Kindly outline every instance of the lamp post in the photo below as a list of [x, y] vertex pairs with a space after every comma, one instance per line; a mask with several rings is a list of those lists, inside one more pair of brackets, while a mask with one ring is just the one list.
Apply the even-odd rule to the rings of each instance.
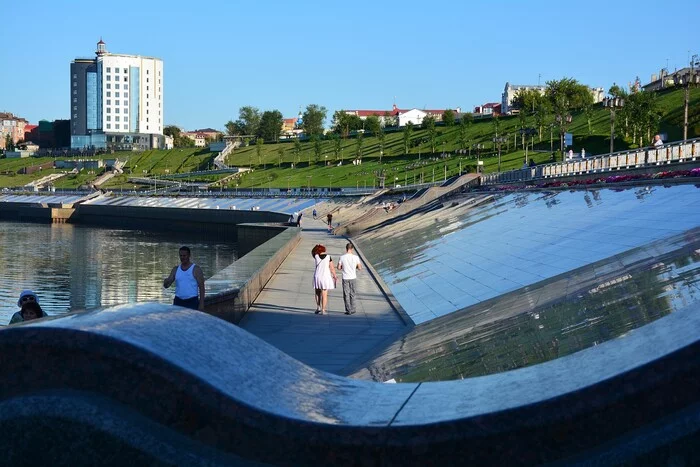
[[497, 144], [498, 158], [498, 172], [502, 171], [501, 170], [501, 144], [506, 141], [506, 137], [502, 136], [495, 136], [492, 141], [496, 144]]
[[562, 156], [562, 163], [565, 159], [564, 152], [564, 139], [566, 131], [566, 125], [570, 124], [572, 120], [572, 116], [568, 113], [565, 115], [560, 114], [556, 115], [555, 119], [560, 129], [560, 149]]
[[698, 61], [698, 55], [693, 55], [690, 61], [690, 70], [685, 76], [685, 78], [678, 72], [674, 74], [673, 78], [675, 86], [684, 85], [684, 121], [683, 140], [687, 140], [688, 118], [689, 94], [689, 88], [691, 84], [697, 84], [698, 80], [696, 73], [696, 65], [700, 66], [700, 61]]
[[531, 136], [535, 135], [538, 131], [534, 128], [521, 128], [519, 131], [522, 136], [523, 134], [525, 141], [525, 161], [527, 164], [528, 158], [528, 138]]
[[621, 109], [624, 105], [624, 99], [617, 97], [609, 97], [603, 99], [603, 106], [610, 109], [610, 124], [611, 128], [610, 145], [610, 153], [612, 154], [614, 151], [614, 137], [615, 135], [614, 131], [615, 115], [616, 109]]

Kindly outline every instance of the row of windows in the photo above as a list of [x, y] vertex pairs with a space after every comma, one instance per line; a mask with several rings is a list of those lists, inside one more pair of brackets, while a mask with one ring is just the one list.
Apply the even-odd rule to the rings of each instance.
[[[106, 67], [106, 72], [109, 73], [111, 72], [111, 67]], [[114, 71], [116, 72], [114, 73], [119, 73], [119, 71], [120, 69], [115, 67]], [[122, 72], [126, 74], [128, 71], [128, 69], [126, 68], [124, 68]]]
[[[116, 107], [115, 109], [114, 107], [114, 113], [120, 113], [120, 108]], [[113, 108], [107, 107], [106, 109], [106, 113], [112, 113], [111, 110]], [[123, 111], [123, 113], [128, 114], [128, 112], [127, 108], [124, 108]]]
[[[120, 89], [120, 85], [119, 83], [115, 83], [114, 85], [114, 89]], [[111, 83], [106, 83], [106, 89], [111, 89]], [[128, 90], [128, 84], [124, 84], [123, 87], [124, 90]]]
[[[120, 92], [118, 91], [116, 91], [114, 97], [119, 98], [120, 96]], [[123, 95], [123, 96], [125, 99], [129, 97], [128, 94], [128, 92], [124, 92]], [[106, 97], [111, 97], [111, 91], [107, 91], [106, 93]]]
[[[106, 79], [107, 81], [111, 81], [111, 75], [106, 75]], [[128, 81], [128, 80], [127, 76], [123, 76], [123, 81]], [[114, 81], [119, 81], [119, 77], [117, 76], [116, 75]]]
[[[111, 116], [109, 115], [106, 116], [106, 121], [111, 121]], [[120, 121], [120, 116], [115, 116], [115, 121], [118, 122]], [[128, 116], [124, 116], [123, 119], [124, 122], [128, 122]]]

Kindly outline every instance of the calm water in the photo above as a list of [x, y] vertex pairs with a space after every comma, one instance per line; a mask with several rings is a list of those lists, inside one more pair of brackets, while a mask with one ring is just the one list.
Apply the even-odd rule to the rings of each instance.
[[0, 324], [7, 324], [12, 314], [17, 310], [17, 299], [21, 290], [31, 289], [38, 293], [41, 307], [52, 316], [70, 311], [126, 303], [146, 301], [171, 302], [175, 288], [163, 290], [162, 280], [178, 262], [178, 248], [184, 244], [191, 248], [193, 261], [201, 266], [207, 279], [237, 259], [236, 245], [232, 242], [210, 241], [197, 235], [170, 234], [125, 230], [116, 230], [61, 224], [49, 225], [25, 223], [0, 223], [0, 260], [4, 266], [0, 274]]

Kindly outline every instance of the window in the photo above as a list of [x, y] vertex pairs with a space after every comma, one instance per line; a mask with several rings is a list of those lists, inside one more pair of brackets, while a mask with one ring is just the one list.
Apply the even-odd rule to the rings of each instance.
[[128, 84], [124, 84], [123, 87], [124, 90], [128, 90]]
[[106, 79], [107, 81], [111, 81], [111, 75], [106, 75]]
[[77, 87], [77, 83], [75, 80], [73, 83], [73, 87]]
[[159, 117], [158, 121], [159, 125], [161, 123], [161, 119]]
[[158, 90], [159, 94], [161, 92], [161, 88], [159, 85]]
[[73, 116], [73, 118], [77, 119], [78, 118], [78, 114], [76, 112]]
[[149, 82], [149, 78], [147, 78], [146, 80], [147, 84]]
[[106, 84], [106, 89], [111, 89], [111, 84], [109, 83]]
[[107, 123], [106, 126], [107, 129], [111, 129], [111, 124], [109, 123]]
[[77, 111], [77, 106], [73, 106], [73, 110], [76, 111]]
[[128, 68], [124, 68], [123, 70], [123, 74], [124, 72], [126, 74], [128, 70], [126, 69]]
[[110, 73], [111, 72], [111, 68], [109, 67], [107, 67], [106, 70], [107, 73]]
[[77, 90], [73, 90], [73, 94], [76, 95], [77, 95]]
[[148, 92], [149, 89], [149, 86], [146, 87]]
[[158, 75], [161, 76], [161, 72], [159, 70]]
[[115, 116], [115, 121], [118, 122], [120, 121], [120, 117], [119, 116]]
[[116, 83], [115, 85], [115, 89], [119, 89], [120, 87], [119, 83]]
[[106, 113], [111, 113], [111, 108], [109, 107], [106, 108]]
[[120, 129], [120, 124], [115, 124], [115, 127], [117, 130]]
[[115, 73], [119, 73], [120, 69], [118, 67], [116, 68], [115, 69]]
[[73, 74], [73, 78], [76, 79], [77, 79], [77, 74]]
[[149, 70], [146, 70], [146, 73], [149, 74]]
[[111, 116], [109, 115], [107, 116], [106, 117], [106, 121], [109, 121], [107, 122], [111, 121]]
[[119, 92], [115, 92], [115, 97], [118, 98], [120, 97], [120, 93]]
[[115, 108], [115, 113], [119, 113], [120, 109], [119, 108]]
[[120, 101], [119, 100], [115, 100], [115, 105], [118, 106], [120, 105]]
[[149, 112], [148, 108], [146, 111], [146, 114], [150, 113]]
[[111, 105], [111, 100], [109, 99], [106, 100], [106, 105]]
[[124, 116], [123, 120], [124, 122], [128, 122], [128, 117], [126, 116]]
[[128, 80], [127, 76], [124, 76], [123, 79], [124, 82], [128, 81]]
[[149, 122], [149, 118], [147, 116], [146, 120], [147, 124]]
[[161, 84], [161, 80], [159, 78], [158, 80], [158, 84], [160, 85]]
[[147, 131], [149, 128], [148, 124], [146, 127]]
[[146, 100], [146, 106], [150, 105], [149, 104], [148, 100], [147, 102]]
[[77, 98], [74, 97], [73, 100], [74, 104], [75, 103], [77, 102]]
[[128, 92], [124, 92], [124, 98], [128, 98]]
[[146, 96], [147, 100], [149, 98], [149, 94], [147, 94]]

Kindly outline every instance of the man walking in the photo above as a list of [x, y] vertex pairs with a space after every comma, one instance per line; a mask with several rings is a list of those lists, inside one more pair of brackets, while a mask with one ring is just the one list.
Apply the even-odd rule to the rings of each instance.
[[362, 269], [362, 265], [358, 256], [354, 254], [354, 247], [349, 241], [346, 246], [346, 254], [341, 256], [338, 263], [339, 268], [342, 272], [342, 282], [343, 296], [345, 307], [345, 315], [353, 315], [356, 311], [356, 280], [357, 276], [356, 271]]
[[198, 310], [203, 311], [204, 307], [205, 289], [203, 273], [201, 268], [190, 261], [191, 256], [191, 252], [188, 247], [184, 246], [179, 249], [180, 265], [173, 268], [169, 276], [163, 282], [164, 288], [168, 288], [175, 282], [175, 297], [172, 304]]

